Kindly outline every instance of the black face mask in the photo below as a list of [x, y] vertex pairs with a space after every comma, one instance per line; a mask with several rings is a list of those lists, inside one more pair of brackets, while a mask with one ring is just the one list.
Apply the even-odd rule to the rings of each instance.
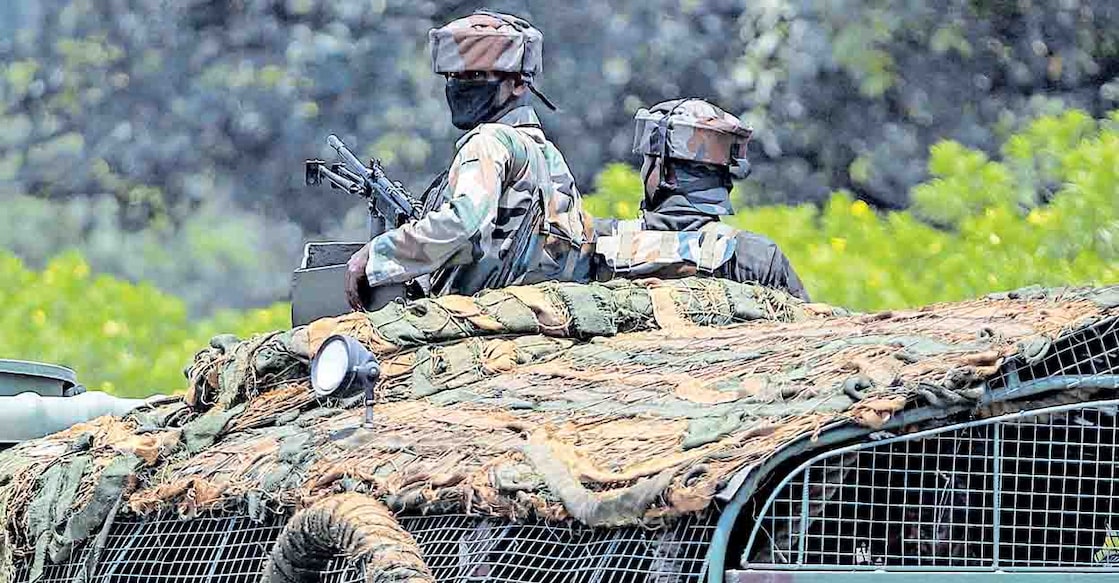
[[732, 186], [729, 173], [726, 169], [703, 164], [675, 163], [674, 168], [674, 185], [666, 185], [671, 192], [683, 194], [696, 193], [712, 189], [724, 189], [729, 190]]
[[707, 165], [675, 162], [673, 167], [675, 178], [673, 183], [660, 185], [651, 196], [643, 199], [642, 206], [646, 228], [654, 230], [688, 231], [697, 229], [709, 222], [719, 220], [720, 216], [733, 213], [730, 202], [731, 179], [728, 170]]
[[446, 98], [452, 115], [452, 124], [457, 128], [463, 130], [470, 130], [482, 123], [493, 120], [505, 109], [504, 104], [498, 102], [502, 80], [470, 80], [450, 78], [445, 85]]

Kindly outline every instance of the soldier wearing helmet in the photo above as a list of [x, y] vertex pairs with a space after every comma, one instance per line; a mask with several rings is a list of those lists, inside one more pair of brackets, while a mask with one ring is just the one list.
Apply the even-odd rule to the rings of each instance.
[[533, 85], [542, 68], [542, 33], [520, 17], [480, 10], [429, 32], [434, 72], [447, 78], [445, 91], [454, 126], [468, 132], [456, 143], [456, 152], [442, 185], [445, 203], [422, 218], [379, 235], [349, 259], [345, 287], [352, 307], [362, 309], [359, 287], [366, 282], [373, 287], [404, 283], [430, 274], [430, 294], [473, 294], [481, 289], [553, 279], [587, 280], [590, 272], [593, 229], [582, 209], [581, 197], [562, 154], [545, 136], [528, 94], [536, 94], [548, 107], [555, 108]]
[[807, 301], [808, 295], [790, 263], [775, 243], [766, 237], [721, 224], [720, 217], [734, 213], [730, 201], [733, 178], [742, 179], [750, 173], [745, 153], [752, 131], [737, 118], [701, 99], [678, 99], [637, 111], [634, 152], [645, 156], [641, 172], [645, 188], [641, 218], [633, 220], [596, 220], [596, 275], [600, 280], [615, 277], [680, 277], [705, 274], [743, 282], [755, 282], [785, 291]]

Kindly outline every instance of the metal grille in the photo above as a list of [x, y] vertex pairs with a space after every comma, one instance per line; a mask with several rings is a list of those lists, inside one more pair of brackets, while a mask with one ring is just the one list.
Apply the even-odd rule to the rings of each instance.
[[1028, 387], [1033, 383], [1044, 382], [1057, 383], [1072, 388], [1090, 381], [1113, 388], [1119, 388], [1116, 376], [1119, 372], [1119, 318], [1112, 317], [1063, 337], [1046, 350], [1043, 357], [1034, 361], [1018, 358], [1007, 363], [996, 377], [987, 382], [992, 391], [1003, 389], [1010, 391], [1008, 398], [1012, 398], [1014, 389]]
[[[459, 515], [401, 517], [401, 525], [415, 537], [439, 582], [481, 581], [508, 582], [564, 581], [577, 582], [698, 581], [704, 566], [707, 547], [715, 528], [714, 517], [690, 517], [660, 531], [637, 528], [593, 529], [578, 524], [516, 523]], [[205, 516], [188, 521], [173, 519], [146, 520], [123, 516], [113, 523], [91, 581], [121, 583], [159, 582], [208, 583], [256, 582], [268, 553], [282, 528], [283, 516], [257, 523], [244, 516]], [[70, 562], [46, 567], [42, 583], [72, 583], [87, 561], [89, 550], [85, 549]], [[332, 561], [322, 575], [323, 583], [356, 583], [365, 581], [362, 569], [339, 558]], [[28, 562], [18, 562], [15, 583], [25, 583], [29, 580]]]
[[[580, 583], [655, 581], [659, 583], [699, 581], [705, 564], [706, 551], [715, 528], [714, 517], [688, 517], [663, 530], [650, 530], [638, 528], [594, 529], [577, 524], [514, 523], [459, 515], [403, 517], [401, 523], [418, 541], [437, 581], [451, 583], [482, 581], [497, 583], [561, 582]], [[323, 583], [357, 583], [365, 581], [360, 569], [353, 568], [349, 572], [325, 578]]]
[[[282, 517], [275, 517], [263, 522], [257, 522], [243, 516], [206, 516], [187, 521], [175, 519], [145, 520], [123, 514], [115, 520], [98, 561], [89, 561], [91, 550], [88, 546], [70, 561], [46, 567], [41, 583], [72, 583], [84, 568], [92, 568], [94, 576], [91, 580], [119, 583], [168, 582], [189, 582], [228, 583], [256, 581], [273, 543], [282, 529]], [[28, 562], [19, 562], [14, 582], [23, 583], [30, 579]]]
[[817, 457], [798, 468], [779, 485], [758, 516], [744, 560], [751, 567], [808, 566], [846, 568], [1072, 568], [1119, 569], [1119, 472], [1117, 468], [1117, 400], [1092, 404], [1070, 405], [964, 424], [837, 450]]

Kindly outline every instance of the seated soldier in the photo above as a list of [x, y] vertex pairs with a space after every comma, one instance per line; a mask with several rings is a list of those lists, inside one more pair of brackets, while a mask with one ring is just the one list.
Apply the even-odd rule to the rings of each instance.
[[617, 276], [632, 278], [676, 278], [704, 274], [742, 282], [754, 282], [784, 291], [807, 301], [809, 297], [789, 261], [775, 243], [762, 235], [736, 229], [720, 223], [720, 217], [734, 213], [730, 201], [732, 178], [744, 179], [749, 172], [745, 156], [751, 130], [735, 117], [700, 99], [679, 99], [637, 111], [634, 153], [644, 154], [642, 217], [634, 220], [596, 219], [596, 278], [603, 281]]
[[383, 289], [430, 275], [430, 295], [473, 294], [483, 289], [550, 280], [588, 280], [590, 267], [591, 228], [584, 217], [580, 194], [562, 154], [545, 136], [527, 93], [531, 92], [550, 104], [533, 86], [542, 66], [542, 33], [525, 20], [507, 14], [479, 11], [429, 32], [434, 72], [446, 76], [446, 95], [453, 125], [468, 132], [459, 140], [443, 189], [446, 200], [426, 216], [378, 235], [348, 260], [346, 294], [354, 310], [365, 309], [362, 288]]

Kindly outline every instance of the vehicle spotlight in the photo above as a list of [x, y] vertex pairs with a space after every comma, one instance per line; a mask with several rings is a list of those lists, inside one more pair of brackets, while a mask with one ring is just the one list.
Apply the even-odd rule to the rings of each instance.
[[311, 382], [314, 393], [319, 397], [345, 398], [364, 393], [365, 399], [365, 416], [362, 427], [372, 427], [374, 397], [373, 390], [381, 372], [379, 362], [373, 354], [354, 338], [343, 335], [332, 335], [323, 342], [311, 363]]

